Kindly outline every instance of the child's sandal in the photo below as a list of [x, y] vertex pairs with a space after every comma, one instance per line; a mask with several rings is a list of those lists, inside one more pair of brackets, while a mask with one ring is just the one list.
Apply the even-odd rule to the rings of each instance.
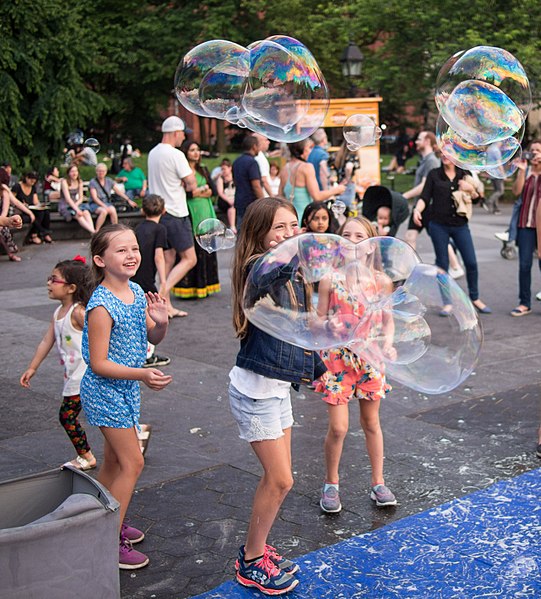
[[70, 465], [76, 468], [76, 469], [84, 471], [94, 469], [97, 463], [96, 459], [92, 462], [86, 459], [81, 456], [77, 456], [74, 460], [66, 462], [64, 465]]

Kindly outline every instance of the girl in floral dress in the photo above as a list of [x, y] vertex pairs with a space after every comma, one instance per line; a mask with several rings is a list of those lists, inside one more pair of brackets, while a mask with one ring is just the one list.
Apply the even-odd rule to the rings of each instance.
[[[347, 347], [324, 350], [321, 355], [327, 371], [316, 385], [316, 390], [324, 393], [323, 399], [328, 405], [329, 426], [324, 445], [326, 466], [326, 479], [322, 490], [320, 504], [322, 510], [328, 513], [336, 513], [342, 510], [339, 493], [339, 467], [344, 441], [349, 427], [349, 402], [355, 398], [360, 402], [360, 423], [365, 435], [367, 451], [370, 459], [372, 474], [370, 496], [378, 507], [396, 505], [396, 499], [392, 492], [386, 487], [383, 475], [383, 461], [384, 457], [383, 438], [379, 417], [380, 400], [392, 389], [386, 382], [385, 376]], [[323, 279], [319, 286], [318, 314], [322, 317], [328, 317], [329, 307], [338, 307], [342, 314], [351, 314], [353, 318], [361, 318], [365, 307], [349, 292], [348, 281], [335, 276], [331, 280]], [[365, 217], [355, 217], [347, 220], [339, 232], [345, 238], [356, 244], [377, 234], [373, 226]], [[383, 348], [384, 353], [393, 354], [392, 344]], [[383, 326], [383, 322], [375, 323], [371, 321], [370, 327]], [[378, 291], [368, 289], [364, 285], [363, 292]]]

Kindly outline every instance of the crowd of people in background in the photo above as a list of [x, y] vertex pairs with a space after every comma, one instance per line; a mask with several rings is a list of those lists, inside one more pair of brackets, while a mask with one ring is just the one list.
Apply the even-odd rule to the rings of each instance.
[[[493, 214], [501, 214], [499, 205], [505, 190], [505, 178], [487, 177], [484, 184], [476, 173], [468, 173], [446, 161], [442, 166], [434, 133], [422, 130], [412, 139], [403, 134], [397, 141], [397, 150], [386, 170], [396, 174], [414, 172], [414, 186], [401, 194], [378, 185], [362, 186], [359, 182], [359, 156], [348, 151], [344, 143], [332, 153], [326, 131], [319, 128], [310, 138], [269, 151], [270, 141], [262, 134], [245, 132], [239, 157], [232, 162], [226, 157], [210, 174], [201, 159], [203, 154], [196, 141], [186, 139], [184, 122], [177, 117], [169, 117], [162, 125], [163, 139], [148, 156], [148, 175], [132, 160], [135, 155], [129, 138], [122, 143], [122, 155], [114, 177], [108, 175], [107, 164], [97, 161], [95, 152], [81, 144], [80, 131], [66, 152], [66, 166], [62, 176], [57, 165], [50, 166], [41, 182], [37, 172], [28, 169], [18, 177], [6, 161], [0, 169], [3, 215], [20, 215], [23, 225], [29, 225], [25, 241], [32, 244], [52, 243], [51, 213], [54, 209], [67, 222], [74, 220], [91, 235], [108, 222], [117, 224], [119, 211], [140, 211], [142, 199], [151, 191], [164, 198], [165, 210], [161, 221], [168, 231], [168, 241], [165, 249], [166, 277], [159, 290], [167, 297], [169, 316], [184, 316], [187, 312], [172, 307], [170, 293], [179, 298], [204, 298], [220, 290], [216, 260], [193, 243], [199, 222], [219, 215], [234, 233], [239, 230], [247, 207], [253, 202], [266, 196], [281, 196], [293, 203], [300, 221], [309, 205], [341, 200], [346, 204], [347, 214], [356, 214], [358, 208], [376, 224], [378, 233], [395, 235], [404, 219], [400, 201], [408, 200], [412, 208], [404, 239], [415, 249], [418, 236], [425, 228], [434, 244], [437, 264], [456, 279], [466, 275], [471, 299], [483, 314], [491, 311], [478, 297], [475, 251], [467, 223], [471, 215], [457, 214], [453, 192], [469, 188], [464, 175], [473, 176], [473, 194], [464, 195]], [[531, 312], [530, 294], [531, 248], [537, 244], [536, 223], [530, 207], [532, 194], [536, 199], [537, 189], [530, 181], [537, 173], [539, 144], [533, 143], [531, 161], [521, 161], [512, 194], [520, 198], [525, 194], [528, 200], [510, 229], [511, 240], [515, 240], [520, 254], [519, 305], [511, 312], [514, 317], [525, 315]], [[10, 261], [20, 261], [19, 250], [8, 227], [1, 227], [0, 242]], [[83, 164], [94, 166], [95, 174], [88, 183], [83, 181], [78, 167]], [[405, 168], [414, 155], [419, 156], [416, 168]], [[442, 244], [447, 241], [447, 256], [443, 255]]]
[[[115, 178], [109, 177], [107, 164], [93, 160], [83, 148], [74, 148], [64, 174], [53, 164], [38, 187], [38, 174], [30, 169], [15, 179], [9, 163], [0, 168], [0, 243], [13, 263], [21, 260], [11, 232], [28, 224], [27, 242], [36, 245], [53, 243], [51, 212], [53, 205], [63, 221], [74, 221], [91, 235], [92, 268], [99, 284], [92, 292], [89, 282], [90, 271], [81, 257], [57, 263], [48, 279], [48, 296], [61, 302], [20, 384], [26, 387], [55, 342], [68, 366], [60, 419], [78, 455], [70, 464], [85, 471], [97, 465], [78, 417], [82, 405], [90, 423], [102, 428], [106, 452], [99, 478], [121, 503], [119, 567], [133, 570], [148, 565], [148, 557], [130, 546], [145, 536], [123, 521], [139, 474], [150, 427], [138, 431], [139, 381], [158, 391], [172, 381], [156, 367], [169, 365], [170, 358], [155, 354], [155, 345], [163, 339], [170, 319], [189, 315], [172, 304], [171, 297], [200, 300], [221, 292], [217, 256], [206, 252], [195, 241], [200, 223], [220, 216], [238, 236], [232, 274], [234, 328], [242, 344], [230, 377], [230, 404], [241, 437], [250, 444], [265, 471], [255, 495], [246, 542], [238, 551], [237, 581], [268, 594], [279, 594], [295, 588], [297, 566], [266, 543], [275, 517], [293, 482], [291, 471], [291, 384], [309, 383], [324, 395], [329, 419], [320, 505], [326, 514], [341, 511], [339, 472], [343, 441], [349, 425], [348, 403], [358, 399], [371, 469], [369, 496], [379, 508], [397, 504], [383, 477], [383, 435], [379, 420], [379, 403], [391, 389], [383, 374], [344, 347], [316, 354], [273, 338], [248, 322], [243, 313], [243, 284], [256, 256], [298, 232], [335, 233], [354, 243], [379, 235], [397, 235], [400, 225], [409, 219], [404, 239], [415, 249], [418, 235], [426, 228], [434, 247], [436, 265], [457, 279], [465, 274], [469, 296], [479, 315], [490, 315], [491, 309], [480, 299], [476, 253], [469, 223], [474, 202], [497, 214], [504, 189], [503, 179], [490, 178], [494, 191], [487, 200], [480, 178], [438, 155], [434, 133], [422, 130], [413, 141], [401, 143], [389, 168], [397, 174], [403, 173], [415, 146], [419, 159], [412, 188], [401, 194], [378, 184], [364, 188], [357, 179], [358, 157], [347, 150], [345, 142], [332, 157], [326, 132], [318, 129], [311, 138], [288, 145], [287, 160], [281, 155], [269, 161], [269, 138], [246, 131], [240, 156], [232, 162], [226, 158], [211, 172], [203, 164], [200, 144], [188, 137], [184, 120], [172, 115], [161, 123], [161, 140], [148, 154], [148, 178], [127, 153]], [[530, 143], [530, 160], [520, 160], [512, 191], [517, 198], [509, 233], [519, 248], [519, 305], [510, 312], [515, 317], [531, 313], [531, 270], [534, 250], [540, 246], [541, 140]], [[319, 285], [318, 313], [324, 314], [328, 302], [343, 303], [348, 292], [337, 279]], [[119, 211], [142, 211], [144, 219], [135, 230], [119, 223]], [[85, 186], [78, 166], [87, 163], [95, 167], [95, 175]], [[454, 307], [443, 302], [439, 316], [448, 318]], [[295, 301], [306, 301], [302, 287], [294, 288]], [[345, 214], [331, 210], [337, 199], [345, 204]], [[77, 341], [76, 346], [64, 344], [65, 331]], [[118, 380], [129, 389], [121, 398], [118, 392]], [[123, 322], [121, 328], [111, 326], [117, 317]], [[67, 358], [72, 351], [78, 352], [76, 361]], [[134, 351], [126, 359], [125, 344]]]

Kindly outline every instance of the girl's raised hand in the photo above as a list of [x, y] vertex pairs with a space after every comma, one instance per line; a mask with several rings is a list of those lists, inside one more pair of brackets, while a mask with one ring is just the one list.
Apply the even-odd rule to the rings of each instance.
[[157, 293], [149, 292], [145, 294], [147, 302], [147, 308], [148, 314], [155, 324], [163, 326], [168, 323], [168, 313], [165, 299]]
[[172, 377], [170, 375], [166, 375], [158, 369], [142, 369], [141, 381], [152, 390], [159, 391], [166, 387], [172, 381]]

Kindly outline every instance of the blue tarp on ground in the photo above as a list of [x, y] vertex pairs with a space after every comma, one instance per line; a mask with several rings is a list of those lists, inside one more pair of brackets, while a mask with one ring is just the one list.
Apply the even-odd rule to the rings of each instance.
[[[463, 497], [377, 530], [322, 549], [295, 560], [301, 567], [298, 587], [288, 595], [294, 599], [354, 599], [366, 597], [373, 599], [400, 598], [414, 599], [533, 598], [541, 598], [541, 470], [534, 470], [508, 481], [499, 482], [485, 490]], [[199, 599], [242, 599], [265, 596], [260, 592], [244, 588], [235, 582], [230, 581], [205, 594], [199, 595]]]

